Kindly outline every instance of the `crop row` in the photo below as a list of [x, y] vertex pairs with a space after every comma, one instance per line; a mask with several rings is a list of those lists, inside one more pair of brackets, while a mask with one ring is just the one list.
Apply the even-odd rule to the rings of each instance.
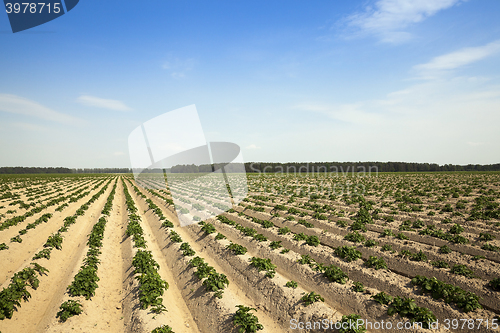
[[[75, 276], [73, 281], [68, 287], [68, 292], [71, 297], [84, 296], [87, 300], [95, 295], [95, 291], [98, 287], [99, 276], [97, 276], [98, 264], [100, 263], [99, 256], [101, 253], [102, 241], [104, 237], [104, 232], [107, 221], [105, 215], [109, 217], [117, 185], [115, 181], [113, 188], [108, 197], [104, 207], [100, 213], [104, 216], [100, 217], [97, 223], [93, 227], [87, 242], [88, 249], [87, 254], [79, 271]], [[82, 305], [77, 301], [73, 300], [69, 300], [61, 304], [57, 317], [63, 322], [73, 315], [80, 314]]]
[[153, 258], [151, 251], [146, 251], [147, 245], [144, 236], [144, 232], [141, 226], [141, 217], [136, 214], [138, 210], [135, 205], [134, 201], [127, 189], [126, 182], [122, 180], [128, 213], [128, 217], [129, 221], [127, 227], [126, 233], [128, 237], [133, 237], [134, 245], [137, 251], [133, 258], [132, 263], [134, 270], [135, 277], [139, 283], [139, 293], [140, 309], [146, 309], [151, 306], [152, 313], [160, 313], [166, 310], [161, 297], [169, 287], [168, 283], [162, 279], [158, 272], [159, 264]]
[[[0, 314], [0, 319], [8, 318], [8, 319], [12, 318], [13, 312], [21, 306], [20, 301], [22, 298], [26, 302], [30, 296], [29, 292], [26, 290], [26, 286], [30, 285], [35, 290], [38, 286], [39, 282], [33, 271], [26, 267], [24, 270], [15, 274], [11, 279], [12, 283], [0, 293], [5, 296], [0, 297], [0, 308], [4, 314], [2, 317]], [[48, 237], [47, 242], [42, 246], [45, 248], [33, 256], [33, 260], [43, 258], [50, 259], [50, 253], [53, 248], [62, 249], [62, 244], [63, 240], [62, 233], [68, 231], [69, 226], [76, 222], [77, 216], [69, 216], [64, 219], [64, 224], [58, 231], [58, 232]], [[91, 198], [87, 204], [81, 205], [83, 206], [92, 203], [99, 198], [106, 189], [109, 184], [109, 181], [102, 189]], [[42, 266], [36, 263], [31, 263], [40, 274], [41, 274], [47, 271]]]

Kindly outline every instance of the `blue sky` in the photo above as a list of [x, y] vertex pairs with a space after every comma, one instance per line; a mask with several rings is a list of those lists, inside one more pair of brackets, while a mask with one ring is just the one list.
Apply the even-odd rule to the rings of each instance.
[[6, 13], [0, 17], [0, 166], [130, 167], [127, 137], [140, 124], [163, 113], [192, 104], [196, 105], [207, 140], [234, 142], [241, 146], [245, 161], [396, 161], [465, 164], [500, 163], [500, 1], [493, 0], [268, 1], [176, 1], [82, 0], [72, 11], [55, 20], [29, 30], [12, 34]]

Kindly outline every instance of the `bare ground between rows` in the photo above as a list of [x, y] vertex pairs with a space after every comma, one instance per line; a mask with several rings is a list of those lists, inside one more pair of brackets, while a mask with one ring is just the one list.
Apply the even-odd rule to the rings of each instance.
[[[311, 223], [317, 228], [321, 229], [322, 233], [312, 228], [307, 228], [294, 222], [288, 221], [281, 218], [275, 218], [263, 213], [247, 210], [237, 207], [238, 212], [244, 211], [248, 215], [263, 219], [268, 219], [283, 226], [287, 226], [295, 232], [302, 232], [311, 235], [317, 235], [321, 240], [323, 244], [334, 247], [344, 245], [348, 241], [343, 241], [341, 236], [347, 235], [350, 231], [333, 226], [328, 223], [312, 219], [304, 219]], [[395, 251], [408, 250], [411, 252], [417, 252], [420, 250], [426, 250], [426, 254], [429, 260], [443, 260], [443, 254], [438, 254], [438, 246], [426, 244], [411, 239], [413, 234], [409, 233], [404, 233], [409, 236], [409, 241], [403, 241], [393, 238], [385, 237], [381, 237], [383, 230], [376, 232], [371, 231], [371, 225], [366, 225], [368, 230], [364, 235], [371, 239], [391, 245]], [[497, 277], [499, 270], [497, 262], [485, 260], [471, 261], [457, 254], [461, 252], [454, 251], [454, 254], [444, 256], [450, 264], [462, 264], [472, 267], [477, 276], [487, 281]], [[379, 256], [387, 257], [389, 261], [399, 260], [386, 252], [365, 248], [369, 252], [377, 252]], [[417, 265], [425, 267], [425, 264], [419, 263], [408, 262], [404, 264], [411, 266]], [[405, 271], [413, 271], [409, 268], [400, 272], [404, 275], [409, 276]], [[427, 267], [428, 270], [437, 270], [433, 267]], [[324, 229], [331, 233], [323, 233]], [[442, 270], [440, 276], [444, 276]], [[456, 276], [450, 276], [452, 280]], [[397, 233], [401, 231], [392, 230]], [[336, 238], [335, 241], [332, 237]]]
[[[447, 244], [452, 250], [474, 256], [483, 256], [489, 260], [500, 263], [500, 256], [498, 253], [484, 250], [478, 247], [473, 247], [469, 245], [461, 244], [456, 244], [437, 238], [426, 235], [420, 235], [414, 232], [400, 231], [397, 227], [391, 226], [384, 226], [373, 224], [365, 224], [368, 230], [380, 234], [384, 233], [384, 229], [389, 229], [395, 233], [402, 233], [408, 237], [412, 241], [423, 244], [440, 247]], [[304, 217], [305, 220], [315, 225], [315, 227], [335, 233], [344, 236], [350, 231], [341, 228], [333, 224], [336, 220], [352, 221], [350, 219], [344, 218], [338, 218], [330, 219], [326, 222], [309, 217]], [[267, 207], [265, 209], [268, 214], [273, 210]]]
[[[271, 240], [281, 240], [283, 246], [299, 254], [308, 254], [317, 261], [328, 265], [333, 264], [341, 268], [349, 277], [353, 281], [357, 281], [361, 282], [366, 286], [385, 292], [393, 296], [409, 297], [414, 298], [419, 305], [431, 309], [438, 318], [474, 318], [483, 316], [484, 318], [493, 317], [491, 312], [484, 310], [477, 310], [472, 313], [465, 313], [453, 306], [448, 305], [443, 302], [434, 300], [430, 297], [417, 295], [418, 289], [412, 286], [409, 279], [390, 271], [369, 269], [358, 265], [355, 263], [347, 263], [336, 257], [331, 249], [327, 248], [317, 248], [305, 245], [300, 245], [289, 237], [285, 237], [270, 230], [265, 229], [260, 231]], [[248, 221], [226, 213], [230, 218], [244, 226], [251, 227], [255, 227], [254, 223]], [[213, 222], [225, 230], [234, 229], [233, 233], [238, 231], [234, 228], [230, 227], [217, 221]], [[269, 253], [274, 255], [278, 261], [284, 256], [273, 251]], [[291, 266], [296, 265], [292, 260], [288, 265]], [[353, 307], [353, 311], [359, 311], [358, 308]], [[241, 239], [251, 239], [248, 236]], [[307, 283], [308, 279], [302, 282]], [[258, 246], [255, 242], [253, 246]], [[325, 280], [321, 276], [320, 280]]]
[[7, 332], [37, 332], [42, 331], [49, 323], [53, 316], [55, 317], [65, 293], [67, 287], [73, 278], [73, 274], [78, 267], [83, 257], [87, 236], [98, 219], [101, 211], [111, 190], [109, 186], [98, 200], [87, 210], [83, 216], [79, 216], [75, 224], [70, 226], [68, 232], [63, 234], [64, 240], [62, 244], [62, 250], [52, 250], [51, 256], [51, 260], [43, 259], [35, 261], [49, 270], [49, 274], [39, 277], [40, 282], [40, 286], [35, 290], [30, 289], [31, 297], [28, 302], [21, 302], [21, 307], [14, 314], [12, 319], [8, 320], [4, 320], [0, 322], [0, 330]]
[[[71, 204], [61, 212], [55, 212], [55, 207], [52, 207], [46, 211], [36, 214], [24, 222], [31, 223], [37, 219], [42, 215], [48, 213], [53, 213], [53, 216], [49, 219], [47, 223], [43, 222], [34, 229], [30, 229], [25, 235], [20, 235], [24, 242], [20, 243], [9, 243], [9, 249], [2, 251], [2, 256], [0, 256], [0, 266], [2, 270], [0, 274], [0, 284], [4, 284], [8, 282], [13, 273], [23, 268], [31, 262], [33, 255], [43, 248], [43, 246], [50, 235], [56, 232], [59, 228], [63, 226], [65, 217], [74, 215], [77, 209], [96, 193], [101, 189], [99, 188], [85, 197]], [[13, 231], [17, 236], [19, 230], [24, 228], [24, 226], [17, 226]], [[5, 232], [11, 231], [8, 228]], [[5, 235], [0, 233], [1, 237]]]
[[[54, 317], [45, 329], [44, 333], [83, 332], [125, 332], [125, 323], [123, 314], [122, 295], [123, 290], [122, 285], [123, 281], [122, 277], [125, 270], [122, 252], [121, 245], [123, 226], [126, 225], [126, 211], [124, 198], [120, 181], [118, 182], [110, 216], [107, 217], [100, 257], [101, 262], [98, 269], [97, 274], [100, 279], [96, 291], [95, 296], [89, 300], [85, 300], [84, 297], [78, 297], [83, 306], [83, 313], [77, 316], [71, 317], [64, 324]], [[70, 299], [75, 299], [66, 294], [63, 301]], [[85, 250], [89, 250], [87, 246]]]
[[[500, 231], [488, 225], [484, 225], [484, 222], [467, 221], [467, 220], [463, 218], [457, 219], [455, 216], [453, 222], [459, 222], [464, 228], [466, 232], [477, 235], [482, 232], [488, 232], [494, 235], [498, 238], [500, 238]], [[420, 219], [428, 224], [439, 225], [443, 225], [441, 219], [448, 216], [429, 216], [422, 213], [415, 212], [411, 213], [402, 212], [402, 213], [395, 215], [391, 215], [395, 218], [395, 223], [400, 223], [405, 220], [409, 219], [414, 220]], [[343, 210], [353, 214], [357, 213], [358, 209], [345, 204], [343, 204], [322, 199], [317, 199], [318, 203], [329, 205], [337, 209]], [[300, 211], [310, 214], [314, 213], [314, 211], [290, 205], [292, 207]], [[382, 208], [382, 214], [390, 214], [390, 209]], [[333, 221], [340, 220], [350, 220], [347, 218], [340, 218], [333, 216]], [[274, 208], [266, 203], [266, 210], [271, 210]], [[305, 203], [309, 200], [298, 199], [297, 202]], [[376, 220], [375, 225], [381, 226], [381, 222]], [[253, 202], [256, 200], [249, 199]], [[481, 222], [481, 226], [477, 224]], [[284, 196], [283, 199], [287, 199]]]
[[[498, 302], [498, 293], [488, 288], [487, 285], [488, 281], [477, 279], [469, 279], [463, 276], [456, 275], [424, 263], [412, 261], [375, 249], [367, 247], [359, 247], [362, 251], [363, 259], [367, 259], [371, 256], [383, 257], [391, 270], [403, 276], [412, 278], [418, 275], [429, 276], [433, 276], [440, 280], [456, 285], [465, 290], [473, 292], [482, 298], [481, 304], [490, 310], [500, 313], [500, 305]], [[356, 244], [347, 241], [337, 235], [325, 234], [313, 228], [307, 228], [301, 225], [294, 223], [285, 222], [285, 220], [275, 218], [271, 220], [280, 227], [288, 226], [293, 232], [297, 233], [302, 232], [308, 235], [316, 235], [324, 246], [334, 248], [348, 244], [354, 245]], [[232, 218], [236, 218], [246, 224], [250, 223], [252, 227], [256, 228], [267, 236], [267, 232], [274, 237], [280, 236], [275, 231], [266, 229], [257, 224], [233, 215]], [[270, 217], [261, 213], [250, 211], [244, 213], [257, 218], [266, 219]], [[423, 245], [416, 243], [411, 250], [417, 252], [424, 249]], [[465, 261], [462, 263], [469, 263]]]
[[[176, 280], [170, 270], [163, 264], [164, 258], [160, 247], [158, 243], [157, 234], [153, 232], [148, 221], [152, 220], [155, 216], [151, 215], [151, 211], [147, 213], [142, 200], [135, 196], [134, 200], [138, 209], [137, 214], [141, 217], [141, 221], [148, 250], [152, 253], [154, 260], [160, 264], [158, 271], [162, 279], [166, 281], [169, 285], [163, 296], [163, 304], [167, 307], [167, 312], [155, 315], [147, 310], [140, 310], [138, 306], [134, 306], [132, 313], [141, 323], [142, 329], [146, 332], [150, 332], [155, 328], [161, 325], [169, 325], [175, 333], [198, 333], [199, 331], [190, 311], [183, 299], [180, 291], [175, 284]], [[139, 295], [137, 281], [134, 285], [137, 300]], [[128, 187], [129, 193], [133, 192], [132, 188]], [[137, 253], [136, 249], [132, 249], [132, 253]]]
[[[216, 241], [213, 235], [205, 235], [197, 225], [191, 225], [184, 228], [190, 233], [197, 243], [201, 244], [211, 257], [217, 258], [219, 263], [232, 281], [238, 284], [259, 307], [264, 310], [286, 330], [290, 330], [290, 324], [294, 319], [300, 322], [317, 322], [326, 319], [335, 322], [341, 319], [343, 313], [339, 309], [333, 308], [322, 303], [316, 303], [308, 307], [304, 306], [301, 300], [302, 292], [308, 292], [316, 290], [307, 290], [303, 288], [291, 289], [284, 285], [290, 280], [281, 274], [280, 270], [274, 278], [266, 278], [264, 272], [259, 273], [256, 269], [249, 265], [249, 260], [252, 256], [252, 247], [248, 254], [236, 256], [230, 251], [225, 248], [229, 241]], [[309, 332], [306, 328], [304, 331]]]
[[[171, 242], [157, 217], [149, 212], [145, 214], [159, 245], [162, 249], [163, 259], [160, 265], [165, 264], [172, 270], [178, 287], [196, 322], [200, 331], [204, 333], [217, 333], [222, 332], [235, 333], [239, 331], [232, 323], [233, 316], [237, 309], [236, 305], [240, 304], [255, 308], [259, 305], [252, 302], [238, 286], [230, 282], [229, 286], [224, 291], [223, 299], [216, 298], [213, 293], [207, 292], [201, 281], [194, 275], [195, 269], [188, 264], [191, 257], [184, 257], [178, 243]], [[198, 255], [204, 257], [205, 261], [220, 273], [225, 273], [214, 259], [204, 255], [204, 249], [193, 241], [183, 228], [178, 227], [178, 222], [176, 216], [166, 209], [159, 205], [167, 217], [177, 225], [175, 229], [185, 241], [189, 242]], [[264, 313], [260, 311], [257, 314], [260, 323], [264, 325], [264, 332], [284, 332], [282, 328]], [[147, 210], [147, 206], [144, 201], [139, 200], [141, 209]]]
[[[10, 246], [18, 244], [20, 243], [10, 243], [10, 238], [18, 235], [20, 230], [25, 228], [26, 225], [33, 222], [37, 219], [44, 214], [48, 213], [52, 213], [55, 215], [60, 214], [60, 212], [56, 212], [57, 204], [46, 208], [42, 211], [31, 216], [26, 218], [23, 222], [20, 222], [16, 225], [11, 226], [8, 228], [0, 231], [0, 243], [4, 242]], [[28, 210], [23, 209], [15, 215], [8, 216], [8, 219], [18, 216], [22, 216], [23, 214], [35, 207], [30, 207]], [[100, 188], [90, 192], [90, 197], [97, 192]], [[73, 207], [74, 205], [68, 202], [69, 206], [65, 208], [67, 209], [69, 207]], [[70, 189], [63, 194], [65, 195], [71, 191]], [[29, 229], [28, 234], [33, 231]], [[0, 224], [1, 224], [6, 221], [1, 221]], [[85, 198], [89, 198], [88, 194]], [[105, 185], [104, 183], [101, 187]], [[77, 201], [81, 202], [82, 200]]]

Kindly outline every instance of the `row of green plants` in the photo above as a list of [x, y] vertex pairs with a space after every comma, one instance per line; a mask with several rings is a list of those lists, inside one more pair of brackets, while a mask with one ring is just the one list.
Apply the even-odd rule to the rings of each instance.
[[[107, 221], [105, 216], [109, 216], [112, 208], [112, 205], [116, 190], [117, 184], [116, 181], [101, 212], [103, 216], [99, 218], [98, 222], [94, 225], [90, 234], [89, 233], [87, 242], [88, 250], [86, 256], [80, 269], [67, 289], [70, 296], [74, 297], [83, 296], [88, 300], [95, 295], [95, 292], [98, 287], [99, 278], [97, 274], [98, 266], [100, 262], [99, 257], [101, 253], [102, 241], [104, 237], [104, 232]], [[55, 315], [62, 323], [74, 315], [80, 314], [82, 305], [79, 301], [69, 300], [61, 304], [59, 312]]]
[[[20, 307], [20, 300], [28, 301], [30, 295], [26, 288], [28, 280], [30, 286], [35, 290], [39, 284], [39, 279], [35, 279], [36, 275], [33, 270], [37, 271], [40, 275], [48, 272], [47, 270], [37, 263], [31, 263], [35, 267], [31, 269], [26, 268], [22, 271], [15, 274], [11, 281], [13, 282], [9, 287], [5, 288], [2, 292], [4, 296], [0, 302], [2, 303], [2, 310], [5, 314], [4, 318], [11, 318], [14, 311]], [[43, 245], [44, 249], [38, 252], [33, 258], [33, 260], [44, 258], [46, 259], [50, 259], [51, 250], [55, 248], [61, 251], [63, 239], [62, 233], [68, 231], [69, 226], [76, 223], [77, 215], [65, 217], [63, 226], [55, 233], [49, 236], [45, 244]], [[97, 200], [107, 188], [110, 182], [108, 182], [102, 189], [91, 198], [88, 203], [81, 206], [87, 206]]]
[[[462, 303], [462, 307], [468, 311], [472, 311], [480, 307], [479, 302], [479, 298], [473, 293], [464, 291], [457, 287], [450, 284], [446, 284], [448, 292], [452, 288], [456, 291], [457, 303], [459, 297], [463, 297]], [[336, 248], [334, 254], [348, 262], [355, 261], [362, 258], [362, 253], [353, 246], [342, 246]], [[389, 269], [384, 259], [371, 256], [365, 261], [364, 265], [376, 269]], [[455, 265], [450, 269], [450, 273], [465, 276], [469, 278], [475, 278], [474, 272], [465, 265]], [[325, 265], [318, 263], [308, 255], [304, 255], [299, 259], [299, 263], [304, 264], [308, 264], [314, 271], [325, 271]], [[412, 253], [407, 250], [402, 250], [400, 256], [407, 257], [415, 261], [427, 261], [427, 257], [424, 252], [420, 251], [416, 253]], [[365, 241], [364, 237], [356, 231], [345, 236], [346, 240], [358, 242]], [[333, 268], [331, 272], [338, 272], [339, 280], [342, 281], [343, 276], [340, 270]], [[445, 245], [441, 248], [444, 253], [448, 253], [449, 247]], [[230, 220], [226, 217], [222, 217], [218, 220], [226, 223]], [[392, 248], [384, 248], [383, 245], [382, 250], [392, 250]], [[441, 264], [436, 262], [431, 264], [436, 265]], [[443, 300], [448, 303], [448, 299]], [[461, 232], [459, 229], [457, 232]], [[296, 236], [301, 234], [296, 234]]]
[[27, 267], [20, 271], [14, 274], [9, 285], [0, 292], [0, 320], [11, 319], [15, 310], [16, 312], [21, 305], [21, 300], [28, 301], [31, 296], [28, 287], [35, 290], [39, 287], [39, 282], [38, 275], [46, 274], [47, 269], [36, 263], [31, 263], [32, 267]]
[[[44, 204], [39, 205], [19, 216], [16, 216], [9, 219], [0, 224], [0, 231], [10, 228], [11, 226], [15, 226], [19, 223], [24, 222], [27, 218], [32, 216], [40, 212], [49, 207], [70, 199], [70, 203], [72, 199], [71, 194], [66, 196], [58, 196], [55, 198]], [[98, 185], [102, 184], [101, 181]]]
[[150, 307], [152, 312], [157, 314], [167, 310], [163, 303], [162, 296], [169, 286], [167, 282], [163, 280], [158, 272], [159, 265], [154, 259], [150, 251], [145, 250], [147, 246], [144, 237], [144, 232], [140, 224], [141, 218], [136, 214], [138, 210], [128, 190], [124, 180], [122, 179], [123, 189], [125, 196], [127, 208], [129, 215], [129, 221], [127, 227], [126, 234], [133, 237], [134, 245], [138, 249], [132, 260], [132, 264], [134, 268], [135, 279], [139, 281], [139, 294], [140, 308], [143, 309]]

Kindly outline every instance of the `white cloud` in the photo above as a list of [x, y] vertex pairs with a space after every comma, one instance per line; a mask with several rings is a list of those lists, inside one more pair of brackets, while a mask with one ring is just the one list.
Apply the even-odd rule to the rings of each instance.
[[258, 146], [254, 144], [251, 144], [247, 146], [246, 149], [259, 149], [262, 147], [258, 147]]
[[19, 129], [30, 132], [37, 131], [46, 131], [47, 129], [46, 127], [35, 124], [22, 122], [14, 122], [10, 124], [10, 125]]
[[187, 75], [186, 73], [190, 71], [194, 68], [196, 64], [196, 60], [193, 58], [182, 59], [175, 57], [169, 56], [167, 60], [163, 63], [162, 68], [169, 71], [171, 76], [175, 79], [184, 79]]
[[116, 152], [115, 151], [113, 155], [116, 156], [122, 156], [127, 155], [123, 152], [119, 151]]
[[412, 67], [421, 74], [428, 76], [432, 73], [438, 73], [444, 71], [456, 69], [473, 63], [498, 53], [500, 53], [500, 40], [498, 40], [482, 46], [476, 47], [468, 47], [460, 50], [436, 57], [429, 62], [424, 64], [420, 64]]
[[[412, 85], [402, 90], [393, 92], [374, 100], [367, 100], [356, 103], [336, 105], [320, 104], [302, 104], [294, 108], [327, 116], [334, 121], [319, 118], [315, 126], [305, 126], [301, 131], [300, 140], [296, 139], [294, 130], [284, 134], [282, 138], [272, 138], [267, 140], [271, 143], [262, 150], [262, 155], [268, 153], [271, 160], [275, 151], [287, 151], [287, 146], [293, 145], [295, 155], [300, 154], [304, 159], [350, 161], [365, 160], [433, 162], [442, 164], [449, 163], [465, 164], [472, 163], [488, 164], [499, 162], [500, 150], [500, 133], [497, 129], [500, 118], [500, 86], [488, 81], [477, 81], [466, 78], [452, 78], [429, 81]], [[293, 154], [280, 159], [290, 159]], [[305, 119], [312, 118], [306, 115]]]
[[60, 123], [71, 124], [81, 122], [80, 118], [73, 117], [69, 115], [55, 111], [38, 103], [16, 95], [6, 94], [0, 94], [0, 111], [16, 114], [19, 114], [48, 120]]
[[382, 41], [396, 43], [404, 41], [412, 36], [408, 33], [401, 30], [413, 24], [420, 22], [442, 10], [449, 8], [463, 0], [379, 0], [372, 6], [367, 6], [364, 12], [353, 14], [346, 19], [349, 26], [359, 30], [360, 33], [369, 34], [374, 34], [380, 37]]
[[301, 110], [321, 113], [326, 115], [333, 119], [352, 124], [376, 124], [380, 122], [380, 116], [374, 113], [363, 111], [365, 104], [363, 101], [358, 103], [346, 104], [335, 106], [331, 105], [317, 104], [302, 104], [296, 106], [293, 108]]
[[133, 110], [121, 101], [109, 99], [105, 99], [87, 95], [83, 95], [77, 98], [77, 102], [84, 105], [101, 108], [119, 111], [128, 111]]

